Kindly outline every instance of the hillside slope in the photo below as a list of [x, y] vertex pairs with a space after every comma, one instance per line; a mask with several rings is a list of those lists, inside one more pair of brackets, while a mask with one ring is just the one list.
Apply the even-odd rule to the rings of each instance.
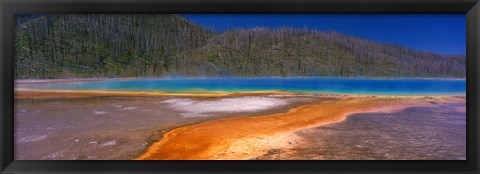
[[465, 56], [444, 56], [431, 53], [412, 50], [398, 45], [383, 44], [334, 32], [321, 32], [317, 30], [285, 28], [270, 29], [266, 28], [240, 29], [217, 33], [197, 25], [178, 15], [54, 15], [31, 18], [23, 16], [17, 17], [17, 35], [15, 47], [15, 78], [22, 78], [106, 77], [143, 77], [186, 76], [200, 77], [237, 76], [251, 77], [256, 76], [346, 76], [369, 77], [448, 77], [465, 78]]
[[39, 17], [32, 20], [22, 20], [23, 16], [18, 21], [15, 44], [15, 77], [20, 78], [76, 77], [125, 77], [148, 76], [167, 74], [172, 72], [171, 67], [174, 61], [173, 56], [180, 52], [202, 46], [213, 36], [211, 32], [188, 21], [180, 16], [173, 15], [82, 15], [68, 14], [70, 15], [48, 15]]
[[[333, 32], [321, 32], [313, 30], [284, 28], [280, 29], [272, 29], [258, 28], [256, 29], [228, 31], [210, 40], [206, 46], [183, 54], [191, 64], [186, 75], [193, 75], [200, 74], [208, 76], [224, 75], [229, 76], [350, 76], [373, 77], [465, 77], [465, 56], [443, 56], [432, 53], [416, 51], [397, 45], [382, 44]], [[210, 65], [198, 72], [193, 66], [199, 64]]]

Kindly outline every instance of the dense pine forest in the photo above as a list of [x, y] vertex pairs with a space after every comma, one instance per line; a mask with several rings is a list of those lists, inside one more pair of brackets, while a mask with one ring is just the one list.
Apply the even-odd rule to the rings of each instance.
[[243, 77], [266, 76], [338, 76], [361, 77], [447, 77], [464, 78], [466, 61], [463, 55], [449, 56], [413, 50], [399, 45], [379, 43], [335, 32], [325, 32], [304, 28], [266, 28], [234, 29], [223, 32], [219, 32], [197, 25], [178, 15], [143, 15], [70, 14], [66, 15], [52, 15], [36, 16], [22, 15], [16, 16], [15, 65], [15, 79], [32, 78], [110, 77], [216, 77], [239, 76]]

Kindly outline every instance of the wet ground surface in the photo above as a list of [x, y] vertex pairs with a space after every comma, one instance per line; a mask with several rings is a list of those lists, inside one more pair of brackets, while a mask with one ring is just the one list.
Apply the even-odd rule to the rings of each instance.
[[[214, 111], [218, 111], [214, 102], [222, 102], [220, 98], [181, 98], [180, 103], [171, 104], [172, 99], [179, 99], [174, 97], [98, 97], [55, 99], [26, 99], [16, 100], [15, 107], [15, 160], [43, 160], [74, 159], [78, 160], [85, 159], [131, 159], [141, 154], [155, 140], [160, 139], [163, 133], [174, 128], [219, 118], [226, 117], [261, 115], [266, 115], [288, 111], [288, 109], [308, 103], [329, 100], [318, 96], [265, 96], [265, 100], [258, 100], [261, 102], [271, 102], [270, 99], [284, 104], [280, 107], [272, 107], [254, 112], [229, 112], [228, 110], [210, 113], [206, 110], [200, 117], [192, 116], [190, 112], [187, 118], [185, 108], [179, 110], [171, 106], [183, 105], [185, 101], [196, 104], [191, 106], [198, 107], [198, 103], [202, 101], [209, 101], [209, 105]], [[243, 102], [259, 101], [236, 97]]]
[[294, 136], [298, 136], [294, 142], [290, 142], [291, 147], [283, 149], [272, 149], [266, 154], [257, 159], [300, 159], [323, 160], [466, 160], [466, 118], [465, 103], [455, 103], [457, 104], [439, 105], [432, 107], [413, 107], [398, 112], [390, 113], [363, 113], [350, 115], [345, 121], [317, 127], [296, 132]]

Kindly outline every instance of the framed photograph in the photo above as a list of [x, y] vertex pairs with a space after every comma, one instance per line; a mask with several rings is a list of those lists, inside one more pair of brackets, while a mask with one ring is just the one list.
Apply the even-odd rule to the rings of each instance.
[[480, 11], [477, 0], [406, 1], [396, 0], [379, 1], [331, 0], [296, 1], [290, 0], [209, 0], [205, 1], [185, 0], [106, 1], [4, 0], [0, 2], [1, 33], [1, 102], [0, 173], [7, 173], [213, 173], [252, 173], [261, 172], [284, 173], [409, 173], [479, 173], [479, 143], [478, 96]]

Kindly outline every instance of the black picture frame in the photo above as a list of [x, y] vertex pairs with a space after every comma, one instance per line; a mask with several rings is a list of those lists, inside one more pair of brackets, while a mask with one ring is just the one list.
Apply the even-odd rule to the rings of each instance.
[[[1, 65], [0, 116], [0, 173], [150, 173], [241, 173], [245, 172], [260, 173], [354, 173], [479, 173], [479, 122], [478, 118], [479, 98], [479, 64], [478, 60], [480, 47], [480, 6], [477, 0], [0, 0], [0, 25], [1, 55], [0, 59]], [[14, 86], [13, 67], [14, 14], [39, 13], [45, 14], [62, 13], [198, 13], [344, 13], [376, 14], [378, 13], [401, 14], [466, 14], [467, 37], [467, 160], [448, 161], [15, 161], [13, 153], [14, 148], [13, 141]]]

